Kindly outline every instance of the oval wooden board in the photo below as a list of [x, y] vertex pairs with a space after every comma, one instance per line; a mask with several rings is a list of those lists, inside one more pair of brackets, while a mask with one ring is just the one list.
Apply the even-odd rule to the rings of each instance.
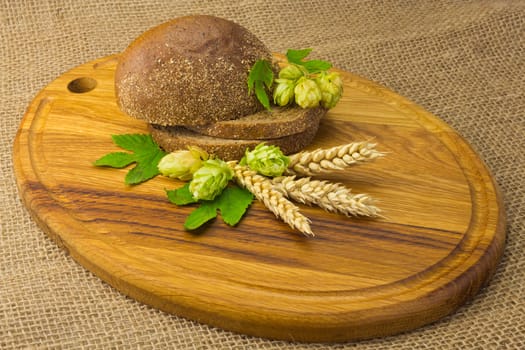
[[113, 78], [118, 56], [109, 56], [80, 66], [64, 74], [41, 91], [28, 108], [15, 140], [14, 161], [19, 191], [26, 206], [42, 229], [68, 251], [78, 262], [123, 293], [162, 310], [222, 328], [251, 335], [288, 340], [337, 342], [389, 335], [428, 324], [452, 312], [477, 292], [493, 273], [504, 248], [505, 232], [502, 200], [488, 170], [468, 144], [446, 124], [414, 104], [378, 85], [344, 71], [344, 95], [337, 107], [328, 113], [311, 148], [328, 147], [353, 141], [373, 139], [387, 156], [328, 177], [352, 188], [354, 193], [367, 193], [375, 198], [387, 218], [375, 220], [354, 219], [327, 213], [317, 208], [301, 207], [304, 214], [311, 218], [316, 238], [307, 238], [291, 230], [259, 203], [254, 203], [238, 227], [230, 228], [219, 218], [197, 233], [183, 231], [183, 222], [192, 209], [169, 204], [164, 191], [182, 185], [161, 177], [134, 187], [124, 185], [125, 169], [119, 170], [93, 167], [92, 162], [108, 152], [121, 150], [112, 143], [110, 134], [147, 133], [147, 125], [121, 113], [115, 102]]

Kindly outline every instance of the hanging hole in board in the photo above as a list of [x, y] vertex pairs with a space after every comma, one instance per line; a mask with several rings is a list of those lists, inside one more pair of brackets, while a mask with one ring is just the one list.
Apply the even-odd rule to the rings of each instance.
[[77, 93], [84, 93], [88, 92], [92, 90], [96, 87], [97, 83], [95, 79], [87, 77], [81, 77], [71, 81], [67, 86], [67, 87], [70, 92]]

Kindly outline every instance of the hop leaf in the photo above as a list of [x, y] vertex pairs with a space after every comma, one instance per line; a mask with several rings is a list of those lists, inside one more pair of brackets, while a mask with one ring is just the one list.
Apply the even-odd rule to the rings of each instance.
[[329, 62], [321, 60], [314, 60], [304, 61], [303, 59], [309, 55], [312, 50], [311, 47], [307, 49], [297, 50], [289, 49], [286, 54], [288, 62], [296, 64], [304, 67], [310, 74], [316, 73], [330, 69], [332, 66]]
[[301, 64], [303, 59], [307, 57], [310, 53], [312, 51], [311, 47], [306, 49], [302, 49], [298, 50], [292, 49], [288, 49], [286, 53], [287, 60], [291, 63]]
[[207, 222], [217, 217], [217, 208], [214, 201], [207, 201], [202, 203], [199, 207], [190, 213], [186, 219], [183, 227], [187, 230], [193, 230], [198, 228]]
[[[232, 186], [223, 190], [221, 194], [210, 201], [202, 201], [198, 207], [192, 211], [185, 221], [184, 225], [185, 229], [190, 230], [196, 229], [217, 216], [217, 210], [219, 210], [225, 223], [231, 226], [235, 226], [241, 219], [253, 200], [253, 194], [249, 191], [243, 188]], [[198, 202], [192, 195], [189, 189], [189, 184], [186, 184], [179, 189], [166, 191], [170, 202], [177, 205], [185, 205]]]
[[270, 110], [270, 102], [267, 93], [266, 88], [271, 89], [273, 83], [274, 75], [270, 62], [266, 60], [258, 60], [252, 67], [249, 73], [247, 82], [248, 86], [248, 92], [251, 93], [253, 89], [259, 101], [266, 109]]
[[160, 149], [151, 136], [146, 134], [126, 134], [122, 135], [112, 135], [113, 142], [122, 148], [133, 152], [134, 153], [118, 152], [110, 153], [100, 158], [93, 163], [96, 166], [103, 166], [117, 168], [123, 168], [135, 162], [136, 166], [131, 169], [127, 174], [125, 178], [125, 183], [129, 185], [134, 185], [143, 182], [152, 178], [159, 174], [157, 166], [160, 160], [166, 153]]
[[186, 183], [185, 185], [177, 189], [173, 190], [167, 190], [166, 193], [169, 200], [172, 203], [180, 206], [194, 203], [198, 202], [198, 200], [194, 198], [192, 194], [189, 189], [189, 183]]

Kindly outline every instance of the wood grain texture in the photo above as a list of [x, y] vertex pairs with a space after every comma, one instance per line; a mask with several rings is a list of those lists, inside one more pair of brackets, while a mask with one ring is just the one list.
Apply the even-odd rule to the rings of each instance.
[[504, 248], [505, 224], [502, 200], [487, 168], [468, 144], [446, 124], [414, 104], [378, 85], [347, 72], [342, 72], [345, 86], [344, 96], [337, 107], [328, 112], [310, 149], [372, 138], [387, 157], [325, 177], [345, 184], [356, 193], [366, 192], [375, 198], [387, 218], [376, 220], [353, 219], [327, 213], [317, 208], [301, 207], [304, 214], [311, 218], [316, 238], [309, 239], [291, 230], [260, 204], [255, 203], [238, 226], [232, 230], [218, 218], [198, 233], [184, 232], [182, 224], [192, 208], [168, 204], [165, 192], [182, 184], [160, 177], [135, 187], [124, 185], [125, 170], [97, 168], [91, 163], [106, 153], [119, 150], [112, 142], [110, 134], [147, 133], [146, 123], [126, 117], [115, 103], [113, 77], [118, 56], [110, 56], [82, 65], [62, 75], [39, 93], [28, 108], [14, 143], [14, 166], [21, 198], [40, 227], [82, 265], [125, 294], [159, 309], [211, 325], [246, 334], [287, 340], [336, 342], [389, 335], [428, 324], [454, 311], [477, 292], [493, 273]]

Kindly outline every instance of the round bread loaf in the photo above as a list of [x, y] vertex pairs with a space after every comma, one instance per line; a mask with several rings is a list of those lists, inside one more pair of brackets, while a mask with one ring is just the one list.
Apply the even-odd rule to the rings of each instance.
[[198, 15], [177, 18], [148, 30], [131, 43], [120, 56], [115, 75], [115, 88], [119, 107], [130, 116], [160, 125], [200, 125], [234, 119], [257, 112], [263, 108], [254, 95], [248, 93], [247, 80], [248, 72], [255, 62], [260, 59], [272, 60], [271, 52], [257, 37], [243, 27], [231, 21], [211, 16]]

